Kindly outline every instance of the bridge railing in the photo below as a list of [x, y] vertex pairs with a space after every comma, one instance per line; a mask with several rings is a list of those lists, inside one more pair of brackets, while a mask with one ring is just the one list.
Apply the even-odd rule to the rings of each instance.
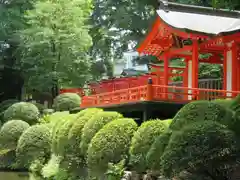
[[93, 95], [83, 97], [81, 107], [91, 107], [104, 106], [120, 104], [137, 102], [142, 101], [160, 101], [183, 102], [187, 102], [195, 100], [210, 100], [217, 99], [232, 98], [239, 94], [240, 92], [236, 91], [229, 91], [213, 89], [196, 88], [192, 88], [175, 86], [169, 86], [157, 85], [147, 84], [149, 85], [142, 86], [126, 89], [105, 93]]

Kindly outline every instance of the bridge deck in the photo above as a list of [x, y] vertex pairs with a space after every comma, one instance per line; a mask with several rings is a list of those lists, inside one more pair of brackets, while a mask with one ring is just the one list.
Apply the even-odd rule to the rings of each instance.
[[168, 86], [158, 85], [146, 84], [148, 85], [125, 89], [110, 92], [93, 95], [83, 97], [81, 106], [82, 108], [93, 107], [103, 107], [121, 104], [135, 103], [144, 101], [147, 102], [159, 101], [164, 102], [187, 103], [194, 100], [208, 100], [219, 99], [232, 98], [239, 94], [240, 92], [236, 91], [229, 91], [213, 89], [193, 88], [182, 87], [176, 86]]

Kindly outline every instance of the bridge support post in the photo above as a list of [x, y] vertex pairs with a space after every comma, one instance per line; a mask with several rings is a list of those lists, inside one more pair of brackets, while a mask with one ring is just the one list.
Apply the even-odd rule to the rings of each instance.
[[146, 107], [145, 107], [143, 111], [143, 121], [146, 121], [151, 119], [151, 115], [152, 113], [150, 109]]

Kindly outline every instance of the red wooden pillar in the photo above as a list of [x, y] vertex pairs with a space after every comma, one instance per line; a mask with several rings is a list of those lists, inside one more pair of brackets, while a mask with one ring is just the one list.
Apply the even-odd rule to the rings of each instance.
[[[223, 58], [224, 56], [223, 61], [223, 90], [225, 90], [226, 92], [227, 88], [227, 50], [228, 52], [227, 48], [229, 47], [225, 46], [224, 51]], [[226, 93], [224, 93], [223, 96], [226, 96]]]
[[239, 91], [240, 89], [240, 67], [239, 54], [239, 47], [237, 50], [237, 91]]
[[[234, 43], [233, 42], [232, 49], [232, 91], [237, 91], [238, 81], [238, 77], [237, 79], [238, 73], [238, 69], [237, 71], [238, 67], [237, 52], [237, 45]], [[235, 96], [238, 94], [233, 94], [233, 96]]]
[[[197, 40], [193, 40], [192, 59], [192, 88], [198, 88], [198, 77], [199, 63], [199, 59], [198, 61], [199, 56], [198, 47], [199, 49], [198, 45], [198, 41]], [[195, 98], [198, 99], [197, 91], [194, 91], [192, 92]]]
[[[188, 61], [189, 59], [186, 58], [185, 61], [185, 67], [183, 77], [183, 87], [186, 88], [188, 87], [188, 75], [189, 77], [188, 72], [189, 68]], [[188, 99], [188, 89], [184, 89], [183, 91], [184, 95], [183, 97], [185, 101], [186, 100]]]
[[169, 88], [165, 87], [168, 86], [169, 74], [169, 62], [168, 55], [166, 54], [164, 54], [164, 66], [163, 81], [163, 86], [165, 86], [164, 89], [163, 93], [164, 91], [164, 93], [163, 97], [164, 99], [168, 97], [168, 89]]

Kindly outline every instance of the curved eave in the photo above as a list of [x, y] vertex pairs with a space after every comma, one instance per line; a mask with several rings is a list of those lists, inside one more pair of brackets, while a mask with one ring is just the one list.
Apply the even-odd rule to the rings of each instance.
[[157, 16], [156, 20], [154, 22], [151, 30], [140, 44], [138, 48], [137, 46], [137, 52], [141, 54], [154, 37], [157, 35], [159, 27], [160, 27], [160, 23], [161, 23], [159, 16]]

